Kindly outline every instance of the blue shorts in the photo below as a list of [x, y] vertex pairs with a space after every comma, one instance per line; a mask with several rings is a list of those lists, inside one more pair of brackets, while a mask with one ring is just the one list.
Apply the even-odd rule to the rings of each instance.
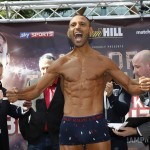
[[95, 143], [102, 142], [110, 140], [109, 130], [108, 129], [107, 122], [104, 117], [103, 114], [98, 114], [98, 115], [83, 117], [70, 117], [64, 116], [61, 123], [60, 130], [60, 145], [79, 145]]

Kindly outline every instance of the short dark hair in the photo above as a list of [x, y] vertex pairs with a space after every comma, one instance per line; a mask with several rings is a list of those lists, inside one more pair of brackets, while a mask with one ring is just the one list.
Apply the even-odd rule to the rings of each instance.
[[43, 54], [39, 59], [39, 62], [44, 59], [53, 60], [55, 60], [55, 58], [52, 53], [45, 53], [47, 54]]
[[[75, 14], [72, 18], [73, 18], [77, 16], [82, 16], [88, 20], [90, 26], [91, 26], [91, 22], [87, 16], [80, 14]], [[69, 20], [71, 21], [73, 19]]]

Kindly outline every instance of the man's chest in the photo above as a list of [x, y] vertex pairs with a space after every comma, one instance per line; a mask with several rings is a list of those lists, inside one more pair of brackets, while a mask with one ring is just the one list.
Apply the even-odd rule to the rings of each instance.
[[65, 80], [72, 81], [87, 80], [96, 80], [104, 75], [105, 69], [103, 66], [92, 62], [93, 63], [86, 63], [88, 64], [77, 63], [70, 65], [66, 65], [63, 70], [62, 75], [64, 76]]

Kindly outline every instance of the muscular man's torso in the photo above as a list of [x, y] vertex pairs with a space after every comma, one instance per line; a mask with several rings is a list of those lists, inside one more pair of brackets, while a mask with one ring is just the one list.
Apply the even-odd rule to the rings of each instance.
[[98, 114], [103, 112], [103, 94], [105, 86], [106, 81], [104, 77], [105, 68], [103, 64], [103, 57], [101, 57], [101, 61], [99, 56], [98, 56], [93, 52], [83, 57], [70, 55], [68, 61], [61, 66], [62, 70], [63, 70], [61, 74], [63, 75], [64, 79], [63, 87], [64, 91], [65, 100], [64, 115], [67, 116], [79, 117], [82, 116], [88, 116]]

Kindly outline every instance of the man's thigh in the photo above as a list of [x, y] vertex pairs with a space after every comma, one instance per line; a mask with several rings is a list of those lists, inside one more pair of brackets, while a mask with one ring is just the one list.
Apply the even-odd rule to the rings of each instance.
[[86, 145], [85, 150], [111, 150], [111, 141], [104, 141], [106, 142], [102, 142], [89, 144]]
[[85, 150], [83, 145], [60, 145], [60, 150]]

